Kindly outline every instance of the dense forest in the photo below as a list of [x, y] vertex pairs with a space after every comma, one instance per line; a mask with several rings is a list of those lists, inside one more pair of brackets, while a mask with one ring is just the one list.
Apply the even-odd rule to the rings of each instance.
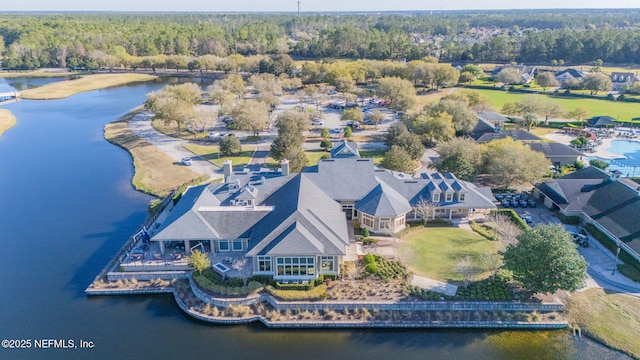
[[528, 11], [464, 11], [405, 13], [336, 13], [294, 14], [114, 13], [0, 13], [0, 50], [5, 68], [71, 67], [94, 68], [109, 63], [137, 62], [143, 66], [173, 57], [173, 61], [187, 64], [195, 58], [207, 55], [222, 57], [237, 54], [244, 56], [288, 54], [294, 58], [314, 59], [337, 58], [412, 60], [432, 56], [442, 61], [461, 61], [545, 63], [561, 59], [567, 64], [587, 63], [599, 59], [607, 63], [640, 63], [640, 10], [532, 10]]

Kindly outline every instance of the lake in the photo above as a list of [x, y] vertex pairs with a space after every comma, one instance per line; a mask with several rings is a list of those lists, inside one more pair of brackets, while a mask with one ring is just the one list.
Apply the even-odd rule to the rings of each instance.
[[[145, 218], [149, 196], [136, 192], [130, 185], [133, 169], [127, 152], [103, 140], [103, 126], [144, 102], [146, 93], [165, 86], [164, 80], [78, 94], [66, 99], [51, 101], [21, 101], [3, 106], [13, 112], [18, 124], [0, 137], [0, 298], [0, 339], [48, 339], [93, 341], [94, 349], [0, 349], [0, 359], [171, 359], [175, 358], [256, 359], [443, 359], [627, 359], [623, 356], [586, 339], [576, 340], [565, 331], [538, 331], [344, 330], [268, 330], [260, 325], [236, 326], [215, 326], [198, 322], [183, 314], [170, 296], [86, 297], [83, 291]], [[14, 81], [29, 86], [31, 79], [0, 80], [0, 91], [11, 90]]]

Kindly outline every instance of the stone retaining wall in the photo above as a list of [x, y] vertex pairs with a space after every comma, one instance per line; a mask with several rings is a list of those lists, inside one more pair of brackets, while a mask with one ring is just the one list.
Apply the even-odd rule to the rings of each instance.
[[190, 278], [190, 271], [156, 271], [152, 272], [108, 272], [106, 276], [108, 281], [129, 280], [135, 279], [141, 281], [146, 281], [158, 279], [166, 280], [179, 279], [186, 279]]

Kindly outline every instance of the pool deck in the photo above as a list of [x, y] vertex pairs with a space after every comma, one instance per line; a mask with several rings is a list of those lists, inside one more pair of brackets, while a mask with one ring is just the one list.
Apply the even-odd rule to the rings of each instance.
[[[608, 150], [611, 146], [612, 141], [617, 140], [623, 140], [640, 142], [640, 139], [636, 138], [613, 137], [611, 138], [601, 138], [602, 143], [594, 148], [595, 152], [590, 153], [586, 156], [593, 157], [597, 157], [608, 160], [617, 159], [625, 159], [626, 157], [621, 154], [617, 154], [609, 152]], [[571, 135], [563, 132], [556, 132], [548, 135], [544, 135], [544, 138], [560, 143], [562, 143], [566, 145], [570, 145], [571, 140], [573, 140], [577, 137], [575, 135]]]

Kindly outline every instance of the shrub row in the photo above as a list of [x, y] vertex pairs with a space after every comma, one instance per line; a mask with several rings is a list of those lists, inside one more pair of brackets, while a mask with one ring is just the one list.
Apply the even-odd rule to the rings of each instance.
[[578, 216], [569, 216], [559, 213], [557, 215], [560, 221], [565, 224], [577, 225], [581, 223], [581, 218]]
[[[615, 241], [608, 237], [608, 236], [593, 225], [589, 223], [585, 225], [585, 229], [597, 240], [608, 249], [615, 254], [617, 249], [617, 245]], [[619, 259], [625, 263], [632, 266], [638, 270], [640, 270], [640, 263], [633, 257], [626, 252], [627, 251], [622, 250], [619, 255]]]
[[515, 210], [511, 209], [499, 209], [497, 210], [491, 210], [491, 214], [502, 214], [508, 216], [514, 223], [515, 224], [523, 230], [529, 230], [530, 226], [519, 216]]
[[202, 288], [211, 292], [218, 294], [229, 296], [245, 296], [260, 290], [263, 288], [263, 284], [255, 281], [248, 282], [247, 286], [236, 287], [238, 286], [227, 286], [214, 283], [206, 277], [206, 276], [194, 273], [193, 277], [196, 283]]
[[486, 279], [481, 281], [470, 283], [467, 289], [460, 287], [455, 295], [451, 296], [428, 290], [412, 286], [409, 290], [410, 295], [424, 300], [431, 301], [445, 300], [452, 301], [511, 301], [513, 297], [509, 289], [507, 281], [497, 278], [494, 280]]
[[424, 226], [427, 227], [453, 227], [453, 222], [449, 220], [441, 219], [434, 219], [432, 220], [428, 220], [426, 221]]
[[317, 301], [326, 299], [327, 285], [322, 284], [309, 291], [287, 290], [283, 290], [277, 289], [271, 286], [266, 287], [267, 292], [272, 295], [279, 299], [286, 301]]
[[366, 264], [365, 271], [370, 274], [374, 274], [378, 276], [383, 280], [396, 279], [405, 279], [409, 276], [405, 268], [397, 261], [391, 261], [371, 254], [367, 254], [362, 258], [362, 263]]
[[473, 220], [471, 220], [470, 225], [473, 231], [474, 231], [480, 235], [490, 240], [494, 240], [496, 239], [495, 232], [494, 230], [485, 225], [479, 224], [477, 223]]

